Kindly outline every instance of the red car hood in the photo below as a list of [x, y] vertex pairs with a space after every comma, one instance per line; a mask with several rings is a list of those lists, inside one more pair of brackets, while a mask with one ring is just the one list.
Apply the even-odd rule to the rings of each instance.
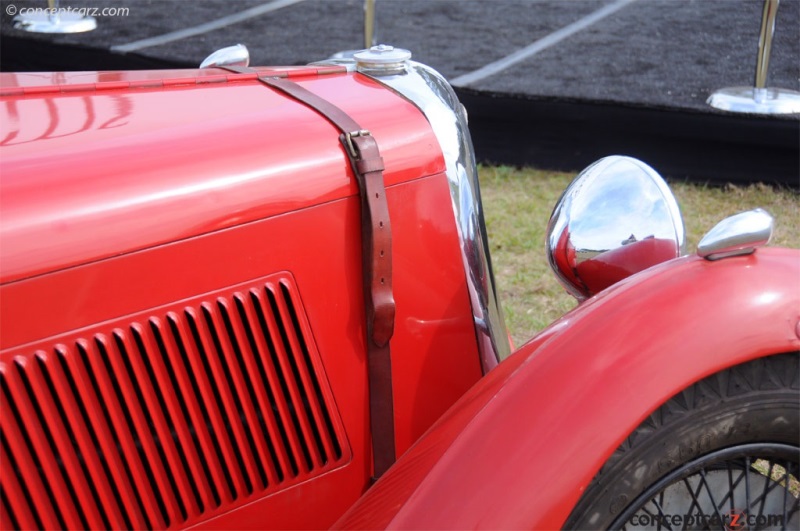
[[[5, 283], [218, 230], [357, 194], [357, 188], [338, 137], [338, 131], [317, 113], [258, 82], [254, 74], [230, 74], [218, 69], [138, 72], [103, 72], [0, 74], [0, 282]], [[387, 186], [444, 171], [444, 162], [438, 144], [424, 116], [411, 104], [367, 77], [336, 67], [261, 69], [262, 74], [288, 76], [348, 112], [377, 138], [386, 166]]]

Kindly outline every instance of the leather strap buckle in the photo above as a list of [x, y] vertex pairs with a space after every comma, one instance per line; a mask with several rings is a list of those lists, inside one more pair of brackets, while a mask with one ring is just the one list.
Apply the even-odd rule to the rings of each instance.
[[390, 341], [394, 331], [395, 305], [392, 290], [392, 253], [390, 220], [383, 175], [384, 165], [376, 139], [345, 112], [326, 100], [289, 80], [259, 77], [261, 82], [310, 107], [331, 122], [340, 134], [339, 139], [347, 155], [355, 177], [358, 181], [361, 204], [362, 256], [364, 301], [367, 335], [366, 339], [369, 392], [369, 411], [373, 456], [373, 478], [380, 477], [395, 461], [395, 436]]
[[370, 131], [366, 130], [359, 130], [345, 133], [345, 137], [347, 146], [349, 153], [354, 159], [359, 160], [360, 158], [360, 154], [357, 148], [352, 139], [355, 137], [366, 136], [371, 136]]

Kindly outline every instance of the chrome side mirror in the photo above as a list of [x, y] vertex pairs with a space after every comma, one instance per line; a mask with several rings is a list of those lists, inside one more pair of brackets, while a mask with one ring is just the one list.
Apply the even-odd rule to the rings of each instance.
[[238, 66], [245, 67], [249, 66], [250, 59], [247, 47], [241, 44], [236, 45], [220, 49], [211, 54], [201, 63], [200, 68], [209, 68], [221, 66]]
[[657, 172], [639, 160], [622, 156], [611, 156], [599, 160], [582, 171], [569, 186], [556, 205], [548, 224], [546, 245], [548, 261], [559, 280], [574, 297], [583, 300], [635, 273], [683, 254], [685, 246], [685, 229], [678, 205], [667, 185]]

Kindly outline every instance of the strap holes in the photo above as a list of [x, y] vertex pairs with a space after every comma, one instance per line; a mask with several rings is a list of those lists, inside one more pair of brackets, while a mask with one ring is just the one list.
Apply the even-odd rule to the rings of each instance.
[[379, 193], [375, 193], [375, 197], [378, 198], [380, 197], [380, 194]]
[[382, 277], [380, 280], [380, 281], [382, 285], [385, 284], [385, 279]]
[[379, 227], [382, 228], [383, 228], [384, 224], [383, 221], [380, 221], [379, 223]]
[[380, 251], [380, 257], [384, 257], [384, 251], [382, 248]]

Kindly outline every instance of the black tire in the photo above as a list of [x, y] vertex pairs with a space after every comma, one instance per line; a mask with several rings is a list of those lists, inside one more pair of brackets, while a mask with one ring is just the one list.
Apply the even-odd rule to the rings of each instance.
[[[800, 356], [796, 352], [757, 359], [707, 377], [679, 393], [658, 409], [631, 434], [602, 467], [573, 510], [565, 525], [565, 529], [711, 529], [798, 528], [800, 509], [798, 474], [800, 458]], [[784, 519], [783, 525], [776, 525], [777, 519], [766, 521], [755, 514], [759, 510], [764, 513], [767, 499], [772, 511]], [[772, 480], [751, 466], [758, 459], [757, 468], [769, 468]], [[664, 518], [679, 513], [683, 519], [666, 523]], [[683, 512], [675, 506], [682, 497], [688, 500]], [[781, 496], [784, 507], [776, 510], [774, 496]], [[709, 514], [694, 521], [685, 515], [705, 513]], [[744, 522], [750, 517], [749, 527], [738, 527], [737, 518]], [[707, 497], [708, 503], [699, 501], [699, 497]], [[763, 500], [757, 496], [764, 489]], [[741, 501], [746, 490], [747, 501]], [[668, 512], [664, 503], [670, 503]]]

